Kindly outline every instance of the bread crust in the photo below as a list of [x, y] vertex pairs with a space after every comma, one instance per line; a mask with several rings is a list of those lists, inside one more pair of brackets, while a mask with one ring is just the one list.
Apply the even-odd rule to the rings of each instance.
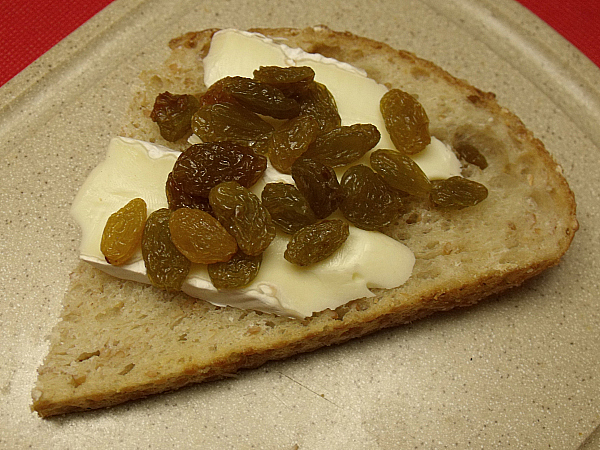
[[[253, 30], [295, 46], [361, 67], [375, 80], [418, 95], [430, 117], [433, 135], [452, 145], [465, 141], [476, 144], [491, 163], [485, 171], [467, 164], [462, 171], [490, 188], [490, 198], [476, 207], [454, 212], [433, 212], [427, 203], [419, 203], [384, 232], [410, 246], [417, 258], [415, 272], [407, 284], [395, 289], [377, 291], [375, 298], [357, 299], [334, 311], [326, 310], [302, 321], [214, 306], [181, 294], [172, 296], [151, 287], [114, 279], [82, 263], [73, 274], [61, 320], [54, 331], [49, 354], [40, 370], [32, 407], [41, 417], [109, 406], [194, 383], [222, 378], [243, 368], [255, 368], [266, 362], [344, 342], [385, 328], [407, 323], [440, 311], [471, 305], [482, 299], [518, 285], [557, 263], [569, 246], [578, 227], [574, 197], [558, 165], [542, 145], [515, 115], [498, 105], [494, 94], [482, 91], [409, 52], [394, 49], [383, 43], [320, 26], [301, 30], [289, 28]], [[186, 146], [185, 139], [173, 145], [161, 140], [147, 115], [158, 90], [202, 92], [200, 60], [207, 54], [213, 29], [182, 35], [168, 43], [173, 53], [162, 68], [142, 74], [143, 87], [135, 94], [123, 134], [180, 148]], [[148, 361], [133, 341], [140, 336], [121, 330], [135, 315], [137, 327], [148, 327], [157, 338], [149, 343], [154, 361]], [[112, 341], [104, 331], [90, 337], [90, 328], [109, 326], [120, 336]], [[492, 255], [483, 255], [476, 245], [486, 239], [495, 242]], [[93, 325], [81, 326], [88, 320], [97, 320]], [[195, 344], [189, 343], [192, 336], [198, 336]]]

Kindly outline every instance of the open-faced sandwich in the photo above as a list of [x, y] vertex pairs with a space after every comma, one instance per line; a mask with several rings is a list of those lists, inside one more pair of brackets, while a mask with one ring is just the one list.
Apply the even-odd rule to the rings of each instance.
[[496, 104], [494, 95], [477, 89], [412, 54], [366, 38], [316, 27], [304, 29], [211, 30], [189, 33], [171, 41], [171, 55], [161, 67], [144, 72], [121, 131], [109, 144], [106, 159], [88, 177], [73, 203], [72, 214], [82, 228], [81, 260], [72, 276], [62, 312], [33, 393], [33, 409], [43, 416], [104, 407], [198, 382], [220, 378], [238, 370], [334, 344], [458, 306], [466, 306], [521, 283], [557, 263], [568, 248], [577, 228], [574, 197], [557, 164], [515, 115]]

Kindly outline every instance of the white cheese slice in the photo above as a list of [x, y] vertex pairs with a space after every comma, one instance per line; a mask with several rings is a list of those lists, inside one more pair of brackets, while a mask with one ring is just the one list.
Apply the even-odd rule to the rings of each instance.
[[431, 180], [442, 180], [454, 176], [461, 176], [461, 163], [449, 147], [444, 143], [432, 135], [430, 144], [422, 151], [415, 155], [412, 155], [412, 158], [428, 177]]
[[[289, 238], [279, 234], [263, 255], [262, 267], [256, 279], [244, 289], [218, 291], [210, 282], [205, 266], [194, 264], [182, 290], [192, 296], [203, 299], [220, 306], [233, 306], [300, 318], [328, 308], [334, 309], [356, 298], [374, 296], [369, 288], [392, 288], [404, 284], [411, 274], [415, 259], [411, 251], [404, 245], [380, 233], [361, 230], [351, 226], [349, 238], [340, 249], [324, 261], [304, 268], [293, 265], [282, 257]], [[163, 147], [145, 142], [119, 137], [111, 140], [105, 160], [94, 169], [78, 193], [70, 211], [82, 229], [81, 258], [98, 268], [116, 277], [148, 283], [144, 263], [139, 257], [125, 266], [111, 266], [105, 261], [100, 249], [102, 231], [109, 216], [133, 198], [140, 197], [147, 201], [149, 212], [166, 206], [165, 183], [179, 153]], [[287, 177], [270, 168], [262, 181], [290, 181]]]
[[260, 61], [263, 66], [288, 66], [285, 55], [281, 50], [280, 46], [269, 39], [260, 39], [260, 45], [255, 45], [256, 39], [252, 36], [262, 36], [256, 33], [230, 30], [221, 30], [213, 36], [209, 53], [203, 60], [205, 86], [209, 87], [215, 82], [227, 76], [239, 76], [253, 78], [253, 71], [259, 68], [255, 62]]
[[80, 251], [82, 255], [95, 257], [103, 260], [104, 257], [100, 251], [100, 243], [103, 230], [109, 216], [121, 208], [133, 198], [140, 197], [146, 201], [149, 214], [157, 209], [167, 207], [165, 188], [166, 179], [180, 153], [158, 145], [127, 138], [121, 137], [112, 139], [108, 147], [105, 160], [93, 169], [76, 196], [71, 208], [71, 214], [81, 226], [82, 232]]

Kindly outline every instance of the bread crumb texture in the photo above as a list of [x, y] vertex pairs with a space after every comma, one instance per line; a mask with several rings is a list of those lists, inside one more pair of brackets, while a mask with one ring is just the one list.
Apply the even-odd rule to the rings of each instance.
[[[383, 232], [407, 245], [417, 256], [413, 276], [403, 287], [377, 291], [374, 298], [355, 300], [333, 311], [326, 310], [302, 321], [251, 311], [217, 307], [182, 294], [167, 293], [141, 284], [115, 279], [81, 262], [72, 275], [61, 318], [52, 335], [50, 351], [40, 369], [32, 408], [43, 416], [108, 406], [190, 384], [226, 376], [242, 368], [253, 368], [265, 362], [341, 342], [458, 306], [465, 306], [518, 284], [557, 263], [569, 246], [577, 227], [574, 197], [555, 162], [515, 115], [497, 105], [493, 94], [484, 93], [414, 55], [365, 38], [320, 27], [304, 29], [258, 29], [264, 35], [286, 38], [288, 44], [353, 64], [366, 70], [369, 76], [386, 85], [402, 89], [416, 96], [428, 113], [432, 135], [452, 146], [462, 143], [474, 144], [487, 159], [489, 166], [484, 170], [466, 163], [462, 174], [487, 186], [490, 196], [477, 206], [457, 211], [438, 211], [424, 201], [415, 201], [403, 216]], [[171, 41], [171, 55], [162, 67], [142, 73], [121, 134], [184, 150], [186, 138], [174, 144], [163, 140], [149, 117], [156, 95], [161, 92], [202, 94], [205, 90], [201, 60], [207, 53], [213, 30], [187, 34]]]

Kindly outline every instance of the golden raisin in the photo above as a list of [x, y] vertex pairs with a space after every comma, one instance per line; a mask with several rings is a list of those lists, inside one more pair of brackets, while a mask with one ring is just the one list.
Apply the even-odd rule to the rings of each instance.
[[338, 112], [336, 103], [333, 96], [326, 86], [320, 83], [314, 81], [309, 83], [305, 91], [300, 94], [296, 97], [300, 105], [301, 115], [312, 115], [319, 124], [320, 132], [326, 132], [341, 125], [341, 118]]
[[396, 149], [408, 155], [412, 155], [420, 152], [430, 143], [431, 139], [429, 131], [429, 120], [423, 106], [411, 95], [399, 89], [393, 89], [384, 94], [380, 101], [380, 107], [384, 120], [386, 128]]
[[124, 265], [136, 252], [140, 246], [143, 231], [147, 216], [147, 207], [145, 201], [140, 198], [135, 198], [129, 202], [122, 208], [110, 216], [103, 231], [101, 242], [101, 250], [105, 257], [107, 262], [116, 266]]
[[208, 213], [197, 209], [181, 208], [173, 212], [169, 221], [169, 227], [172, 241], [179, 251], [185, 255], [192, 263], [209, 264], [228, 260], [237, 252], [237, 244], [234, 237], [222, 226], [220, 222]]
[[262, 203], [268, 210], [274, 223], [287, 233], [292, 234], [305, 226], [316, 222], [317, 220], [305, 197], [300, 192], [294, 184], [280, 183], [267, 183], [263, 189], [261, 196]]

